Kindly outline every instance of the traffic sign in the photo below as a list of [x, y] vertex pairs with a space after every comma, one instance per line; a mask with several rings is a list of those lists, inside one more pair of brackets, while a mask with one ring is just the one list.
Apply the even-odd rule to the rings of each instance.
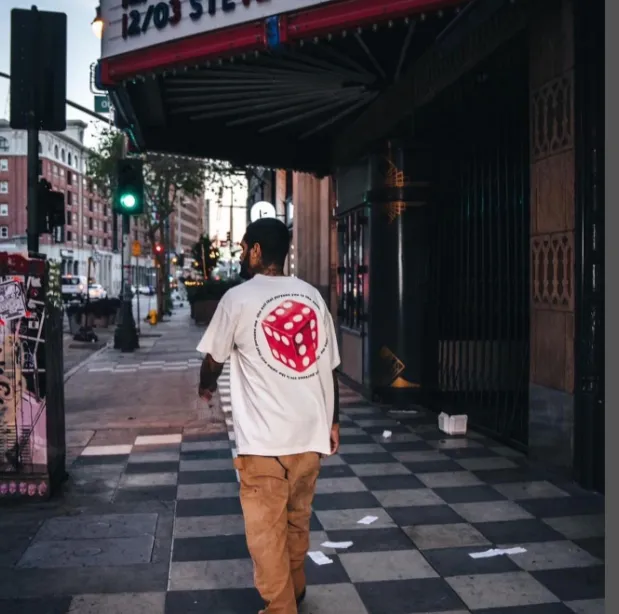
[[140, 257], [141, 255], [141, 246], [140, 242], [136, 240], [137, 241], [133, 241], [132, 246], [132, 255], [135, 257]]
[[94, 109], [96, 113], [106, 114], [110, 112], [110, 103], [108, 97], [105, 95], [94, 95]]

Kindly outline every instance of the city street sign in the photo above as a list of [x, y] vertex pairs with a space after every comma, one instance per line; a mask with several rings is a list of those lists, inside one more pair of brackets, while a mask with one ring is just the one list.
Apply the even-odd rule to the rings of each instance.
[[110, 103], [108, 97], [105, 95], [94, 95], [94, 109], [96, 113], [106, 114], [110, 112]]
[[253, 205], [250, 211], [250, 219], [252, 223], [257, 220], [265, 217], [272, 218], [276, 217], [276, 210], [274, 206], [270, 203], [265, 201], [260, 201]]
[[141, 246], [140, 242], [136, 240], [137, 241], [133, 241], [132, 246], [132, 255], [135, 257], [140, 257], [141, 255]]

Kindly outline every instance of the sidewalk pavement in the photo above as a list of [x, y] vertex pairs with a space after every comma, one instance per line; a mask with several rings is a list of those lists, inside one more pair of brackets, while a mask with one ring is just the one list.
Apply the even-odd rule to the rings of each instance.
[[96, 329], [96, 333], [98, 337], [98, 342], [94, 343], [78, 342], [74, 341], [73, 336], [65, 332], [63, 336], [63, 365], [65, 375], [70, 372], [96, 352], [113, 340], [115, 326], [104, 329]]
[[[230, 459], [235, 452], [230, 423], [229, 372], [222, 374], [219, 397], [211, 407], [195, 398], [199, 361], [194, 349], [201, 332], [182, 310], [153, 331], [161, 336], [143, 338], [140, 351], [126, 356], [109, 349], [99, 354], [68, 381], [66, 393], [71, 478], [62, 496], [44, 505], [0, 509], [0, 612], [38, 614], [254, 614], [260, 609], [243, 532], [237, 478]], [[604, 610], [604, 500], [529, 465], [524, 457], [473, 432], [462, 438], [447, 437], [436, 429], [436, 416], [419, 413], [406, 418], [386, 413], [342, 386], [342, 445], [340, 454], [325, 461], [319, 481], [312, 520], [312, 551], [322, 551], [332, 562], [320, 566], [308, 558], [308, 595], [301, 614], [467, 614], [601, 614]], [[481, 558], [469, 555], [514, 545], [526, 552]], [[353, 543], [346, 550], [323, 547], [324, 541]], [[375, 518], [370, 524], [358, 524], [365, 517]]]

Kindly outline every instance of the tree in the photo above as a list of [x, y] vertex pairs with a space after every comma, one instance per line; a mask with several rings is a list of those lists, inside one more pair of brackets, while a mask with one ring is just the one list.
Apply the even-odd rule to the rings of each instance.
[[[147, 152], [140, 155], [144, 163], [145, 201], [145, 213], [141, 222], [144, 226], [151, 246], [143, 246], [149, 248], [159, 243], [165, 247], [162, 254], [155, 255], [158, 263], [157, 303], [160, 317], [167, 311], [165, 301], [169, 294], [169, 269], [168, 265], [171, 248], [167, 241], [166, 223], [179, 204], [182, 197], [194, 198], [200, 196], [204, 191], [206, 185], [218, 184], [222, 186], [226, 180], [235, 179], [243, 176], [244, 169], [239, 169], [225, 162], [190, 158], [172, 155]], [[88, 161], [87, 174], [99, 191], [106, 199], [111, 200], [115, 191], [117, 161], [124, 156], [126, 136], [121, 132], [112, 128], [105, 128], [99, 135], [98, 143]]]
[[221, 257], [219, 249], [215, 247], [213, 241], [204, 234], [197, 243], [196, 242], [192, 248], [191, 255], [194, 262], [194, 268], [202, 272], [205, 279], [210, 278], [212, 271], [217, 265]]

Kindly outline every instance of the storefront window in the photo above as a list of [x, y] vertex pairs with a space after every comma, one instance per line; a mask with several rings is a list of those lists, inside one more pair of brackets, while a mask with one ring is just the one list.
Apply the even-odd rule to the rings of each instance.
[[338, 313], [341, 325], [354, 330], [362, 330], [365, 319], [365, 312], [364, 305], [365, 301], [364, 292], [366, 269], [364, 262], [364, 250], [365, 216], [363, 211], [358, 210], [347, 214], [338, 220], [338, 230], [340, 247], [339, 252], [340, 265], [338, 269], [338, 296], [339, 306]]

